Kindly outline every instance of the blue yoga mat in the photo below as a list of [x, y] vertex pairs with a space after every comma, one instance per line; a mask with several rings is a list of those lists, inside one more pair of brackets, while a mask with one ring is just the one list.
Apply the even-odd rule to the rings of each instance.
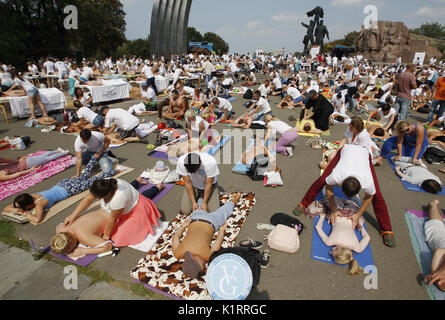
[[230, 135], [225, 135], [217, 146], [214, 146], [207, 152], [211, 155], [213, 155], [219, 150], [230, 140], [232, 136]]
[[[249, 170], [250, 166], [242, 163], [241, 161], [238, 161], [234, 167], [232, 168], [232, 172], [242, 174], [246, 174]], [[249, 142], [249, 144], [246, 150], [248, 151], [249, 150], [253, 148], [255, 144], [255, 139], [251, 139]], [[276, 156], [276, 150], [274, 149], [273, 155]]]
[[[424, 237], [424, 224], [427, 218], [423, 217], [419, 217], [410, 212], [405, 212], [405, 219], [408, 226], [411, 242], [420, 268], [424, 279], [430, 272], [430, 264], [433, 254], [432, 250], [428, 246]], [[424, 285], [431, 300], [445, 300], [445, 293], [440, 291], [434, 286], [427, 286], [425, 283]]]
[[[396, 172], [395, 165], [391, 160], [391, 157], [395, 156], [395, 154], [390, 154], [390, 156], [384, 158], [386, 158], [394, 172], [401, 182], [405, 188], [406, 190], [411, 191], [419, 192], [428, 193], [419, 186], [415, 185], [414, 185], [403, 180], [398, 176]], [[436, 194], [439, 195], [445, 195], [445, 188], [442, 187], [442, 191]]]
[[237, 100], [239, 98], [235, 97], [230, 97], [232, 98], [226, 99], [230, 102], [232, 102]]
[[[316, 231], [315, 227], [319, 220], [317, 216], [314, 220], [313, 234], [311, 256], [312, 259], [318, 261], [337, 265], [334, 261], [330, 253], [333, 247], [327, 247], [323, 242]], [[374, 266], [374, 262], [373, 258], [370, 243], [367, 247], [361, 254], [354, 253], [354, 257], [360, 266], [360, 267], [364, 268], [371, 265]], [[334, 187], [334, 195], [339, 198], [348, 199], [343, 193], [340, 187]], [[324, 232], [328, 235], [331, 233], [332, 227], [325, 218], [323, 225]], [[359, 241], [362, 239], [361, 233], [356, 229], [355, 231]], [[315, 200], [321, 200], [323, 196], [321, 192]], [[365, 222], [364, 226], [366, 231], [367, 230]], [[341, 265], [345, 267], [347, 265]]]

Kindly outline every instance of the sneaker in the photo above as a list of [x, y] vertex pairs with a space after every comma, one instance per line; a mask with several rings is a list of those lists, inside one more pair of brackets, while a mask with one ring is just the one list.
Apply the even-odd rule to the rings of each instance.
[[240, 241], [240, 246], [243, 247], [248, 247], [254, 249], [258, 249], [262, 248], [263, 244], [261, 242], [255, 241], [249, 238], [248, 239], [241, 242]]
[[289, 148], [286, 148], [288, 155], [289, 158], [293, 156], [292, 148], [291, 147], [287, 147]]
[[270, 262], [270, 249], [266, 248], [263, 252], [261, 260], [259, 261], [260, 267], [264, 269], [267, 268]]

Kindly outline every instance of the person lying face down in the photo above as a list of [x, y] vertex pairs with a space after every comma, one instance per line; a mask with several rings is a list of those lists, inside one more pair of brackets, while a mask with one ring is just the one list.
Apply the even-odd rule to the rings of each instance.
[[[209, 261], [211, 255], [220, 249], [223, 242], [223, 240], [228, 223], [227, 219], [233, 214], [233, 210], [241, 197], [241, 193], [237, 193], [232, 201], [228, 202], [213, 213], [209, 213], [199, 209], [194, 211], [173, 236], [172, 243], [172, 249], [175, 256], [179, 260], [184, 259], [182, 266], [183, 271], [185, 276], [189, 278], [197, 278], [204, 269], [205, 264]], [[213, 245], [211, 245], [215, 232], [219, 230], [216, 240]], [[183, 240], [180, 240], [183, 234], [187, 228], [187, 233]]]
[[360, 253], [364, 251], [369, 243], [370, 238], [364, 227], [364, 219], [362, 216], [359, 221], [360, 230], [362, 235], [362, 240], [359, 242], [352, 225], [352, 220], [346, 217], [339, 217], [334, 221], [332, 221], [332, 230], [329, 236], [326, 235], [322, 228], [325, 218], [325, 214], [321, 214], [318, 222], [316, 226], [316, 230], [325, 245], [329, 247], [335, 246], [330, 253], [333, 257], [335, 262], [338, 264], [349, 264], [349, 269], [348, 273], [351, 275], [363, 274], [363, 270], [359, 266], [357, 262], [353, 257], [353, 252]]
[[105, 229], [111, 221], [111, 215], [107, 214], [103, 208], [86, 214], [80, 217], [67, 227], [62, 224], [60, 224], [56, 229], [57, 234], [51, 239], [51, 249], [54, 253], [68, 255], [71, 257], [79, 257], [90, 254], [98, 254], [110, 251], [113, 247], [112, 242], [105, 240], [102, 236]]
[[394, 157], [391, 159], [396, 166], [396, 172], [402, 179], [402, 180], [412, 184], [420, 186], [424, 190], [432, 194], [436, 194], [442, 191], [442, 183], [440, 178], [430, 172], [426, 167], [413, 164], [413, 158], [407, 157], [402, 157], [397, 160], [397, 162]]

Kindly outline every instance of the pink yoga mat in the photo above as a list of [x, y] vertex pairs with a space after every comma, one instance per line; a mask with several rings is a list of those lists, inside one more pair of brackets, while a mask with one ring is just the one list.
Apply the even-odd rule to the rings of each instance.
[[415, 215], [420, 218], [429, 217], [429, 214], [427, 212], [416, 210], [411, 209], [407, 209], [407, 211]]
[[[10, 196], [18, 193], [29, 188], [54, 175], [61, 172], [75, 164], [75, 158], [69, 155], [47, 163], [38, 170], [17, 178], [2, 182], [0, 182], [0, 201]], [[37, 156], [45, 153], [47, 151], [39, 151], [29, 156]]]

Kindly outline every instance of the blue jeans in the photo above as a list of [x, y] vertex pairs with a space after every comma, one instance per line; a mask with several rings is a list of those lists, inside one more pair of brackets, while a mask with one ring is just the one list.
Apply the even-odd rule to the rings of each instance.
[[[106, 154], [104, 154], [98, 161], [100, 166], [103, 173], [106, 173], [112, 170], [112, 162], [108, 155]], [[91, 159], [95, 154], [94, 152], [86, 151], [82, 153], [82, 164], [85, 165], [89, 163]]]
[[[210, 213], [202, 210], [197, 210], [192, 213], [191, 218], [192, 222], [199, 220], [200, 221], [206, 221], [210, 223], [214, 228], [215, 232], [220, 229], [220, 227], [224, 225], [227, 220], [233, 213], [234, 208], [234, 204], [231, 200], [214, 212]], [[202, 203], [202, 197], [198, 201], [198, 206], [200, 207]]]
[[[429, 123], [433, 122], [435, 114], [438, 113], [436, 119], [439, 119], [443, 114], [445, 110], [445, 100], [442, 100], [434, 99], [431, 106], [431, 110], [428, 117], [427, 122]], [[437, 113], [437, 108], [440, 104], [439, 112]]]
[[397, 97], [394, 107], [397, 113], [400, 113], [400, 117], [399, 120], [403, 121], [407, 121], [408, 111], [411, 104], [411, 98], [407, 98]]
[[[397, 150], [397, 136], [396, 136], [389, 138], [383, 145], [381, 151], [381, 156], [385, 158], [389, 158], [390, 155], [393, 150]], [[413, 145], [404, 141], [402, 145], [402, 155], [403, 157], [407, 157], [414, 158], [415, 149], [416, 149], [415, 145]], [[417, 159], [420, 160], [422, 157], [428, 146], [428, 144], [424, 143], [421, 148], [421, 150], [419, 154]]]

